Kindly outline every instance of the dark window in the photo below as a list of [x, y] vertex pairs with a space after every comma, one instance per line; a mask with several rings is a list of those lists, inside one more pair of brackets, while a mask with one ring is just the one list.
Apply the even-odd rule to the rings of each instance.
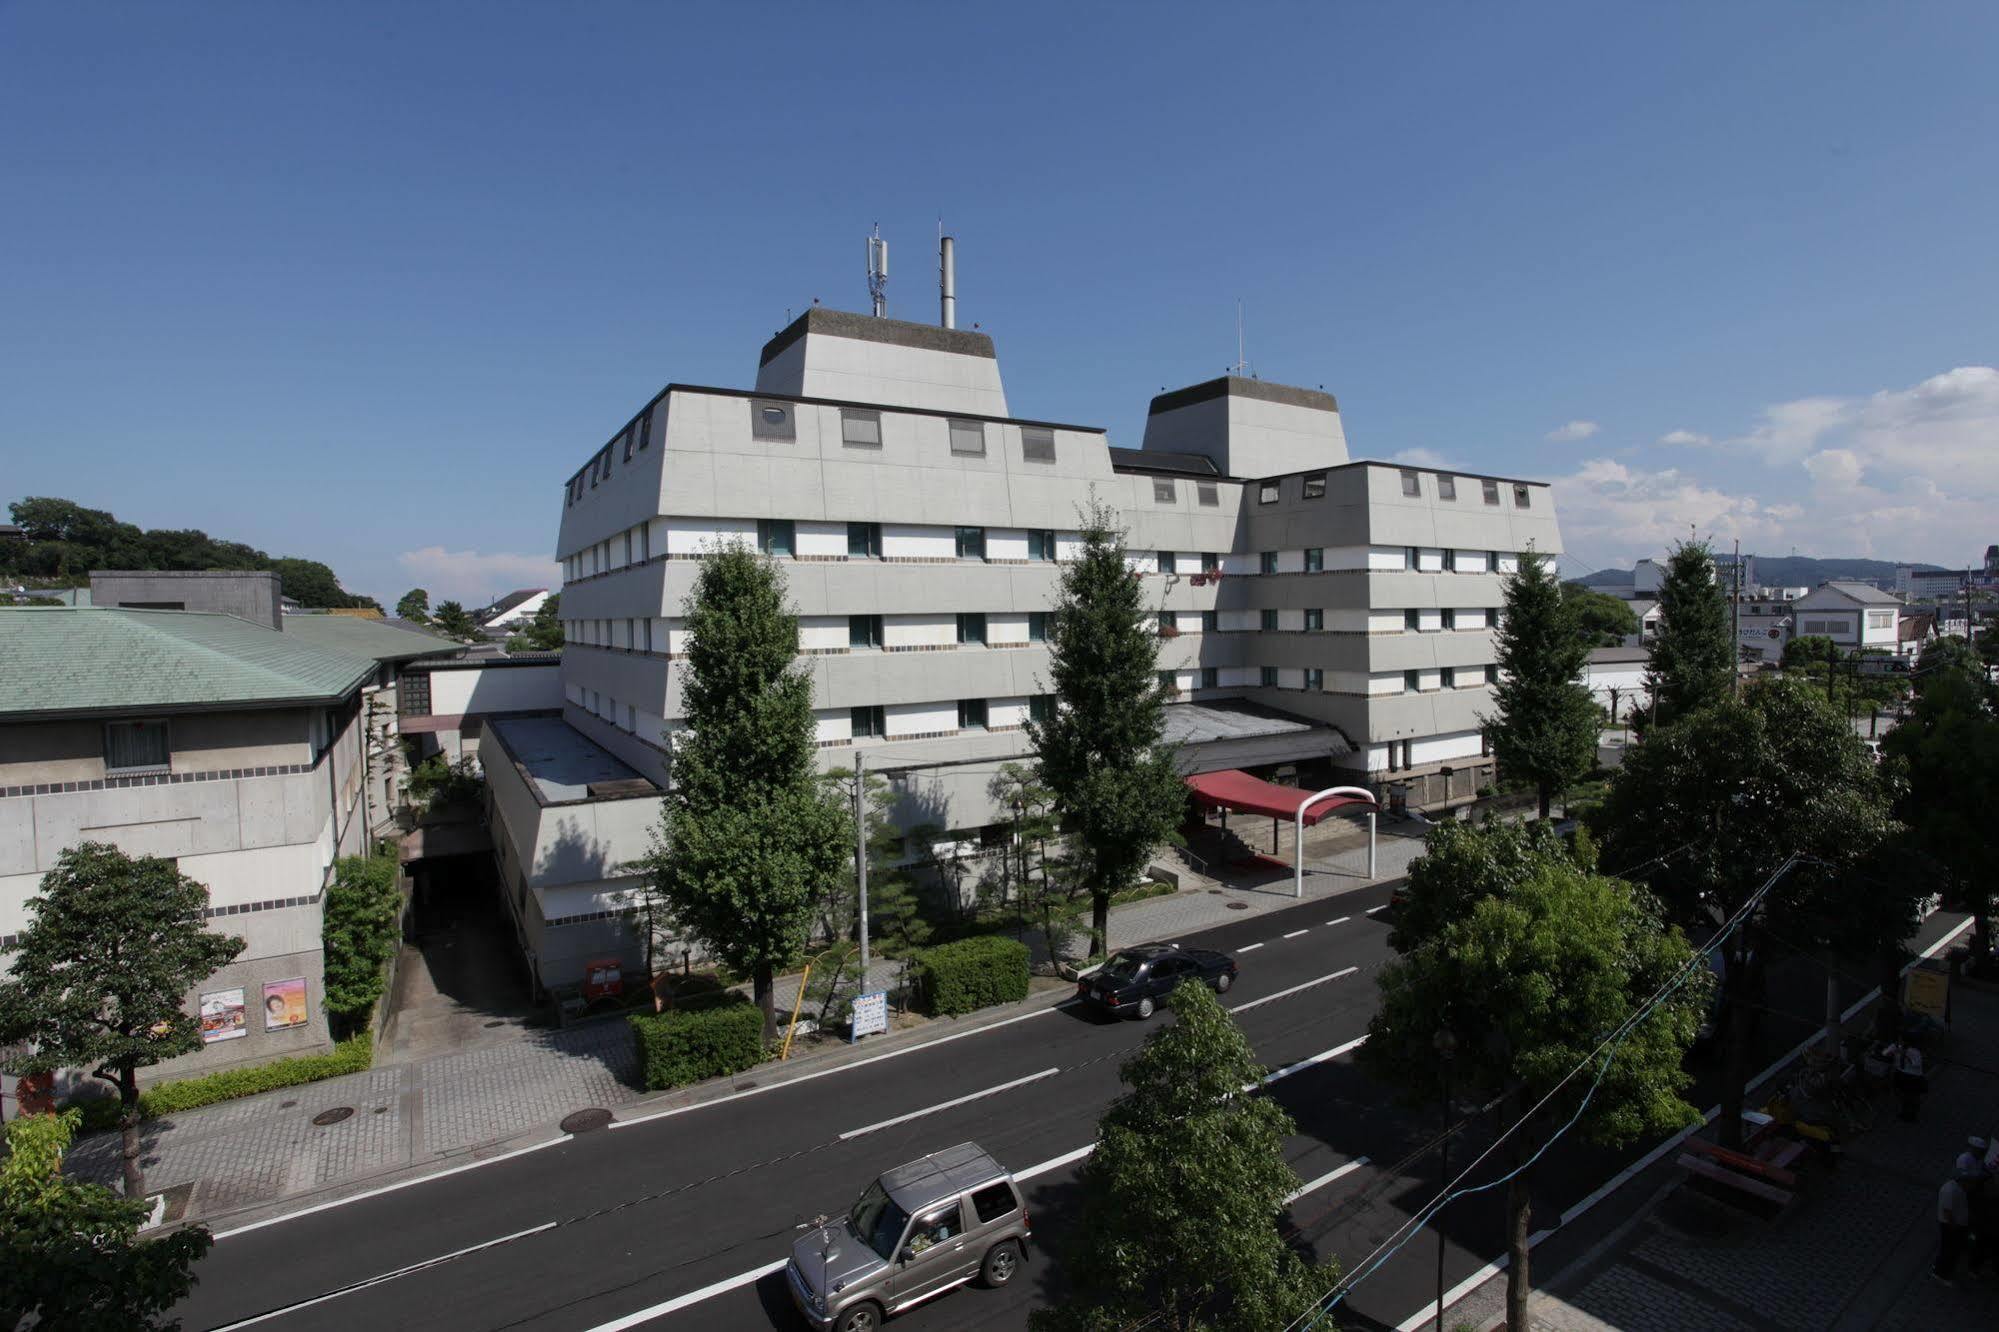
[[1482, 683], [1495, 686], [1498, 682], [1498, 669], [1496, 665], [1489, 664], [1483, 667], [1483, 676]]
[[1421, 630], [1419, 610], [1412, 608], [1405, 610], [1404, 630], [1413, 632]]
[[1278, 687], [1278, 673], [1277, 668], [1270, 666], [1260, 667], [1260, 682], [1262, 687], [1271, 688]]
[[1052, 463], [1056, 461], [1054, 436], [1051, 429], [1043, 427], [1021, 427], [1023, 459], [1027, 461]]
[[649, 446], [650, 439], [651, 411], [647, 410], [639, 419], [637, 424], [638, 436], [637, 447], [642, 451]]
[[986, 555], [986, 539], [984, 527], [956, 527], [956, 548], [957, 556], [962, 559], [984, 559]]
[[1172, 574], [1177, 573], [1177, 563], [1175, 553], [1170, 551], [1158, 551], [1157, 556], [1157, 562], [1158, 572], [1162, 574]]
[[883, 630], [882, 617], [878, 615], [849, 615], [849, 643], [851, 648], [880, 648], [883, 643]]
[[1405, 692], [1420, 692], [1420, 680], [1419, 673], [1414, 670], [1404, 670], [1404, 684]]
[[842, 444], [848, 447], [881, 448], [881, 419], [879, 411], [854, 408], [841, 408]]
[[1177, 635], [1177, 612], [1163, 611], [1157, 613], [1157, 620], [1158, 628], [1162, 636], [1168, 636]]
[[982, 613], [957, 613], [957, 642], [962, 645], [967, 644], [985, 645], [987, 638], [986, 614]]
[[983, 699], [959, 700], [958, 709], [958, 721], [959, 729], [964, 730], [968, 729], [983, 730], [987, 728], [987, 701]]
[[1439, 474], [1437, 480], [1439, 499], [1443, 501], [1456, 501], [1455, 476]]
[[1201, 565], [1203, 573], [1215, 573], [1221, 570], [1221, 557], [1219, 553], [1211, 552], [1204, 552], [1201, 557]]
[[1046, 722], [1053, 716], [1053, 699], [1051, 695], [1042, 694], [1029, 697], [1029, 719], [1036, 722]]
[[1155, 477], [1153, 481], [1153, 489], [1155, 502], [1162, 503], [1174, 503], [1176, 499], [1175, 483], [1172, 479]]
[[107, 773], [166, 770], [170, 765], [168, 723], [164, 721], [131, 721], [107, 723], [104, 732], [104, 761]]
[[1481, 484], [1484, 503], [1497, 506], [1500, 502], [1498, 484], [1495, 480], [1483, 480]]
[[1442, 630], [1454, 630], [1456, 626], [1455, 618], [1456, 613], [1453, 609], [1446, 608], [1440, 612], [1441, 626]]
[[1214, 689], [1218, 687], [1218, 669], [1214, 667], [1202, 667], [1200, 674], [1200, 687], [1204, 689]]
[[880, 706], [857, 706], [850, 709], [851, 729], [854, 738], [880, 738], [885, 736], [885, 720], [884, 709]]
[[955, 455], [984, 457], [985, 452], [985, 440], [984, 425], [976, 421], [953, 419], [949, 422], [950, 452]]
[[1322, 498], [1326, 492], [1326, 473], [1306, 475], [1303, 479], [1303, 498], [1307, 500]]
[[1212, 633], [1218, 631], [1218, 612], [1210, 610], [1200, 612], [1201, 633]]
[[1260, 613], [1260, 627], [1264, 632], [1275, 631], [1279, 628], [1279, 614], [1277, 610], [1265, 608]]
[[1309, 691], [1316, 692], [1323, 692], [1323, 670], [1318, 668], [1307, 668], [1304, 673], [1304, 688]]
[[1530, 507], [1530, 488], [1522, 484], [1514, 484], [1513, 493], [1515, 507], [1523, 509]]
[[1030, 529], [1027, 534], [1028, 546], [1028, 557], [1030, 561], [1053, 561], [1056, 557], [1056, 544], [1055, 533], [1051, 530]]
[[1273, 481], [1259, 482], [1258, 495], [1258, 503], [1263, 504], [1269, 504], [1276, 503], [1280, 496], [1280, 483]]
[[979, 830], [979, 841], [982, 848], [995, 849], [1010, 845], [1011, 841], [1011, 825], [1004, 823], [994, 823], [981, 826]]
[[1322, 572], [1324, 567], [1323, 560], [1323, 548], [1307, 548], [1304, 552], [1304, 571], [1309, 572]]
[[1448, 689], [1455, 688], [1455, 668], [1443, 667], [1440, 671], [1440, 684], [1442, 688]]
[[1407, 568], [1411, 571], [1418, 571], [1420, 567], [1420, 553], [1419, 548], [1409, 547], [1406, 553]]
[[1205, 481], [1197, 481], [1197, 501], [1202, 506], [1215, 507], [1219, 506], [1218, 487], [1215, 482]]
[[630, 428], [622, 435], [623, 447], [623, 459], [628, 462], [632, 459], [635, 444], [635, 428]]
[[1406, 497], [1421, 497], [1420, 473], [1405, 470], [1401, 474], [1401, 482], [1402, 494]]
[[1277, 552], [1273, 551], [1260, 552], [1260, 574], [1277, 574]]
[[796, 437], [793, 409], [789, 404], [766, 401], [754, 401], [751, 405], [753, 438], [765, 440], [790, 441]]
[[1178, 692], [1176, 676], [1173, 671], [1161, 671], [1157, 673], [1158, 685], [1161, 692], [1171, 694]]
[[781, 557], [791, 557], [795, 551], [795, 526], [792, 520], [758, 520], [758, 549], [766, 554]]
[[1309, 632], [1323, 631], [1323, 609], [1314, 608], [1304, 610], [1304, 629]]
[[1047, 630], [1048, 612], [1029, 612], [1027, 618], [1027, 629], [1028, 641], [1034, 643], [1045, 642], [1047, 638]]
[[882, 550], [880, 525], [875, 523], [861, 522], [848, 522], [847, 527], [847, 553], [850, 558], [880, 558]]

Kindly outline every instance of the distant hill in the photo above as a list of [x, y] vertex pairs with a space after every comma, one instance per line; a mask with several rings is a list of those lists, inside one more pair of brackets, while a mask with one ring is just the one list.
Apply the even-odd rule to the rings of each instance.
[[[1903, 562], [1853, 558], [1772, 557], [1756, 556], [1754, 571], [1759, 582], [1768, 586], [1794, 586], [1815, 587], [1825, 581], [1837, 579], [1873, 580], [1892, 579]], [[1604, 569], [1575, 580], [1584, 586], [1607, 588], [1632, 586], [1635, 572], [1628, 569]], [[1924, 563], [1915, 563], [1909, 566], [1919, 571], [1937, 571], [1943, 567]]]

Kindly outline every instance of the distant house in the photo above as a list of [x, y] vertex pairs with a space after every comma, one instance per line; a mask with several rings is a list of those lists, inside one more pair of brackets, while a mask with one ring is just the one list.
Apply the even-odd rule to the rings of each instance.
[[1644, 647], [1622, 646], [1593, 649], [1589, 654], [1585, 669], [1585, 682], [1593, 698], [1609, 715], [1614, 726], [1650, 705], [1645, 683], [1650, 650]]
[[1901, 650], [1899, 627], [1902, 604], [1894, 595], [1867, 583], [1834, 579], [1792, 603], [1796, 636], [1821, 636], [1848, 650], [1877, 650], [1893, 654]]
[[1919, 656], [1924, 647], [1938, 638], [1938, 614], [1934, 611], [1922, 611], [1902, 615], [1898, 627], [1898, 655], [1912, 657]]
[[546, 589], [522, 589], [511, 592], [475, 615], [475, 619], [487, 630], [508, 630], [519, 626], [530, 620], [547, 600], [550, 592]]

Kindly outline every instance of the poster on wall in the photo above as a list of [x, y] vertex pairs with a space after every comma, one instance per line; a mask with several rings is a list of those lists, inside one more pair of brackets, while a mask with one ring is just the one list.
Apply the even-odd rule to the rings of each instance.
[[247, 1036], [245, 1010], [245, 995], [242, 987], [201, 994], [199, 1002], [199, 1018], [201, 1041], [205, 1044]]
[[265, 1028], [268, 1032], [305, 1026], [308, 1021], [305, 979], [301, 977], [265, 983], [263, 987], [264, 1017]]

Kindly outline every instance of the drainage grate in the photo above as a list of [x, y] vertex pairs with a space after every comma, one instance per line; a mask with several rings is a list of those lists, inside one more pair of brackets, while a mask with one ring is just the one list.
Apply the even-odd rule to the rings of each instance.
[[1248, 909], [1248, 903], [1239, 901], [1227, 902], [1227, 909], [1232, 910], [1244, 910]]
[[341, 1106], [332, 1108], [321, 1112], [312, 1117], [312, 1123], [317, 1126], [327, 1126], [344, 1121], [353, 1115], [354, 1111], [352, 1107]]
[[559, 1127], [565, 1133], [575, 1134], [603, 1128], [611, 1122], [613, 1117], [609, 1110], [601, 1108], [588, 1108], [571, 1113], [561, 1120]]

